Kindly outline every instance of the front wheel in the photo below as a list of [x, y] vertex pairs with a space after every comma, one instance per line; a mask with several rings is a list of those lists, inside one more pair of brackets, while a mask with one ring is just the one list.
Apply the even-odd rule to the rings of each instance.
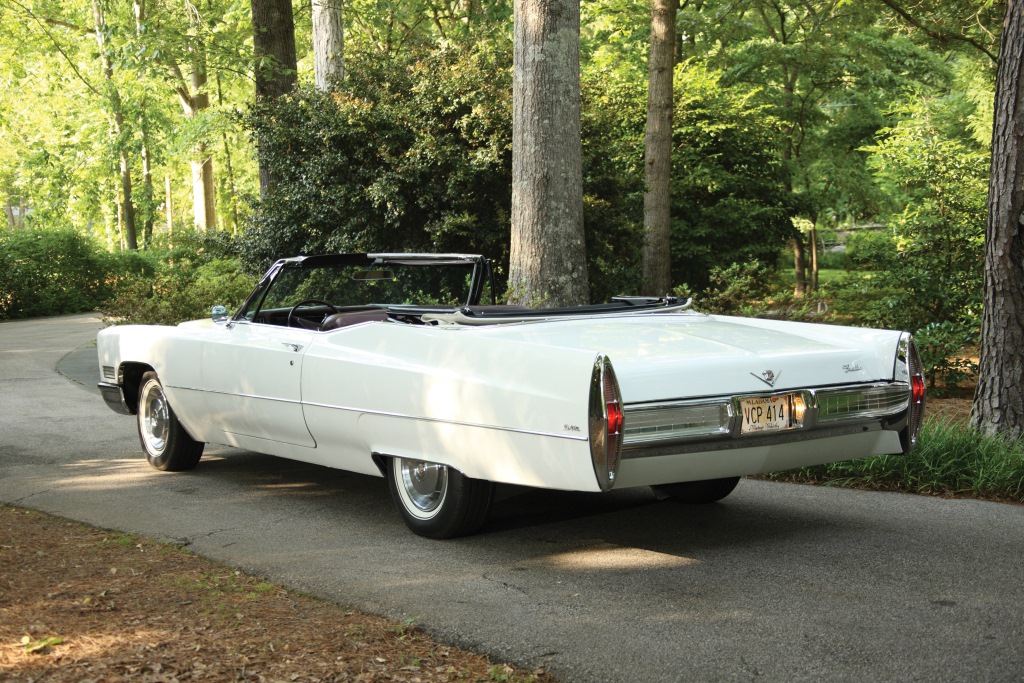
[[163, 471], [180, 471], [194, 468], [200, 460], [204, 447], [204, 443], [195, 441], [182, 426], [168, 403], [161, 384], [155, 373], [150, 371], [142, 375], [137, 414], [137, 424], [141, 444], [149, 463], [154, 467]]
[[493, 497], [494, 487], [491, 482], [471, 478], [448, 466], [424, 461], [397, 457], [392, 457], [386, 469], [390, 492], [403, 520], [410, 530], [418, 535], [430, 538], [441, 539], [469, 534], [477, 530], [486, 519]]
[[739, 481], [740, 477], [730, 477], [726, 478], [676, 483], [653, 486], [652, 488], [679, 502], [689, 504], [706, 504], [715, 502], [728, 496], [736, 487]]

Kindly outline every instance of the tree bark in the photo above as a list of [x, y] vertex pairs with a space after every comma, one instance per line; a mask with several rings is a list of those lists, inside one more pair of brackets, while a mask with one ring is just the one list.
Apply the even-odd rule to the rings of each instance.
[[794, 271], [795, 277], [794, 290], [794, 294], [798, 296], [802, 296], [807, 293], [806, 261], [805, 250], [802, 235], [798, 234], [795, 238], [791, 238], [790, 242], [794, 255]]
[[809, 233], [810, 257], [810, 274], [808, 286], [808, 291], [812, 292], [817, 291], [819, 283], [819, 261], [818, 236], [816, 226], [816, 218], [812, 221]]
[[342, 0], [312, 0], [312, 16], [315, 83], [318, 90], [328, 90], [332, 84], [344, 78], [344, 50], [343, 11]]
[[582, 207], [582, 163], [580, 106], [579, 32], [580, 0], [515, 0], [514, 13], [512, 238], [510, 264], [510, 301], [531, 306], [564, 306], [584, 304], [589, 300]]
[[646, 187], [644, 197], [643, 294], [654, 296], [666, 295], [671, 289], [670, 260], [670, 217], [671, 199], [670, 190], [673, 128], [673, 77], [675, 58], [675, 26], [678, 0], [652, 0], [647, 120], [645, 139], [645, 173]]
[[137, 251], [138, 245], [135, 222], [135, 211], [132, 195], [132, 186], [131, 167], [125, 142], [125, 123], [120, 93], [113, 80], [113, 65], [106, 43], [105, 10], [100, 0], [93, 0], [93, 9], [95, 25], [95, 36], [101, 57], [106, 93], [114, 125], [115, 143], [119, 156], [121, 195], [119, 201], [119, 211], [124, 227], [124, 241], [128, 249]]
[[1008, 0], [998, 61], [994, 117], [991, 167], [985, 240], [984, 302], [980, 350], [979, 378], [969, 423], [986, 434], [1001, 434], [1013, 438], [1024, 436], [1024, 242], [1021, 238], [1021, 229], [1024, 224], [1024, 73], [1024, 0]]
[[[155, 211], [154, 193], [152, 181], [151, 155], [149, 149], [149, 142], [148, 127], [145, 120], [145, 115], [148, 108], [146, 97], [144, 95], [140, 107], [141, 111], [139, 125], [141, 140], [142, 179], [143, 235], [143, 247], [147, 249], [151, 242], [154, 222], [153, 216]], [[141, 40], [143, 35], [143, 23], [145, 19], [145, 9], [144, 0], [133, 0], [133, 6], [135, 18], [136, 38]]]
[[[250, 0], [254, 33], [254, 47], [256, 98], [273, 100], [291, 91], [296, 83], [297, 67], [294, 24], [291, 0]], [[261, 141], [257, 140], [261, 200], [265, 199], [278, 182], [261, 151]]]

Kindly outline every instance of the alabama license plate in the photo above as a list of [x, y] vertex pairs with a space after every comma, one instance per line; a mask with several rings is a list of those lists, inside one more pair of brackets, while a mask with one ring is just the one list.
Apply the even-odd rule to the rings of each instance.
[[802, 426], [803, 410], [797, 409], [802, 407], [803, 399], [800, 394], [783, 394], [767, 397], [761, 397], [741, 398], [739, 402], [742, 416], [741, 434], [763, 433], [781, 431]]

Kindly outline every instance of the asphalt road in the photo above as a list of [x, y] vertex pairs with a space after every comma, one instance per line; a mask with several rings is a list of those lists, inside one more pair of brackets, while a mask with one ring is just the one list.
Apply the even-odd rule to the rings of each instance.
[[89, 315], [0, 324], [0, 500], [112, 528], [185, 543], [201, 554], [359, 609], [400, 619], [411, 618], [437, 637], [520, 664], [546, 666], [562, 681], [1024, 681], [1024, 506], [746, 481], [722, 504], [692, 508], [657, 500], [647, 488], [602, 495], [502, 489], [493, 521], [476, 537], [441, 542], [421, 539], [407, 532], [392, 507], [384, 481], [232, 449], [210, 447], [196, 471], [172, 475], [151, 469], [140, 454], [133, 419], [110, 412], [92, 386], [96, 378], [94, 351], [87, 346], [100, 324]]

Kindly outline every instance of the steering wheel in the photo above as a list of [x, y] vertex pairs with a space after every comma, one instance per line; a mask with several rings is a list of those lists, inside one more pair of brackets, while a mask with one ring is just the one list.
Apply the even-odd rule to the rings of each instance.
[[[338, 313], [338, 309], [330, 303], [322, 300], [314, 299], [306, 299], [295, 304], [289, 311], [287, 318], [287, 327], [293, 327], [293, 318], [297, 310], [302, 307], [314, 304], [327, 307], [333, 315]], [[306, 327], [313, 324], [305, 321], [301, 318], [294, 318], [298, 323], [297, 327]], [[319, 329], [320, 325], [313, 326], [308, 329]], [[329, 316], [324, 315], [324, 321]]]

